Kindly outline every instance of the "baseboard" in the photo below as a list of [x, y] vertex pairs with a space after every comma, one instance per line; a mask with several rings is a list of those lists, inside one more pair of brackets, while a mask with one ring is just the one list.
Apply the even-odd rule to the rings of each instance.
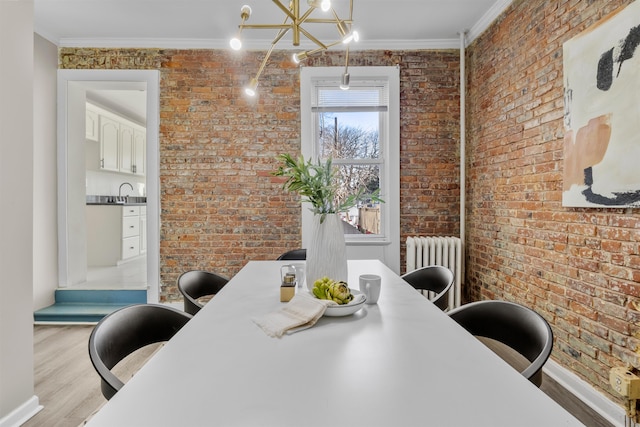
[[0, 419], [0, 427], [18, 427], [24, 423], [43, 409], [43, 406], [39, 404], [39, 400], [37, 396], [34, 395], [13, 411], [4, 417]]
[[543, 368], [544, 372], [579, 399], [598, 413], [609, 422], [617, 427], [624, 427], [627, 425], [625, 420], [626, 414], [622, 407], [613, 402], [596, 390], [588, 383], [553, 360], [549, 359]]

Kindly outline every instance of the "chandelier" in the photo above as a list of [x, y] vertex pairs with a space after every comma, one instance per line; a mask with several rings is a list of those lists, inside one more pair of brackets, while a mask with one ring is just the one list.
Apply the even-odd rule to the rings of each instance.
[[[230, 41], [230, 45], [233, 50], [238, 50], [242, 48], [241, 34], [244, 29], [277, 29], [278, 31], [260, 65], [256, 74], [245, 88], [245, 93], [250, 96], [255, 96], [259, 78], [275, 46], [291, 30], [293, 46], [300, 46], [301, 35], [305, 37], [316, 46], [312, 49], [298, 52], [293, 54], [292, 59], [295, 63], [300, 63], [310, 56], [341, 44], [346, 45], [345, 68], [341, 78], [341, 89], [349, 89], [348, 59], [349, 55], [349, 44], [353, 41], [358, 42], [358, 32], [352, 30], [353, 0], [349, 0], [349, 16], [345, 19], [340, 18], [331, 4], [331, 0], [306, 0], [308, 8], [303, 12], [300, 6], [300, 0], [291, 0], [287, 8], [280, 0], [271, 0], [285, 15], [282, 24], [246, 24], [252, 13], [251, 7], [247, 5], [242, 6], [240, 13], [241, 21], [237, 35]], [[304, 24], [328, 24], [333, 26], [337, 29], [336, 40], [326, 43], [321, 41], [304, 28]], [[325, 15], [322, 17], [310, 17], [320, 13]]]

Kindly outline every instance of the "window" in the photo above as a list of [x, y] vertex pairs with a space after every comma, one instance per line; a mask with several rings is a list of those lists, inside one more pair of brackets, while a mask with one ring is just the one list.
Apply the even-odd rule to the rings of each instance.
[[[399, 160], [399, 77], [398, 67], [349, 67], [351, 77], [349, 90], [340, 89], [340, 80], [344, 67], [304, 67], [301, 73], [301, 98], [302, 152], [305, 157], [323, 161], [330, 157], [339, 170], [341, 189], [339, 196], [343, 198], [360, 191], [365, 197], [358, 206], [341, 215], [343, 220], [349, 224], [345, 226], [345, 239], [348, 245], [389, 245], [397, 242], [399, 251]], [[367, 196], [377, 191], [385, 203], [377, 203]], [[305, 230], [305, 209], [303, 209], [303, 245]]]
[[378, 80], [368, 81], [358, 80], [351, 83], [349, 90], [343, 90], [339, 88], [340, 81], [334, 79], [312, 79], [312, 91], [311, 120], [313, 133], [312, 142], [313, 158], [323, 161], [330, 157], [339, 170], [340, 188], [338, 196], [341, 200], [358, 193], [364, 196], [358, 204], [348, 212], [341, 213], [342, 220], [350, 225], [344, 227], [347, 238], [353, 238], [360, 234], [384, 236], [383, 214], [380, 203], [372, 200], [371, 195], [381, 191], [380, 172], [384, 167], [387, 139], [381, 131], [388, 121], [387, 83]]

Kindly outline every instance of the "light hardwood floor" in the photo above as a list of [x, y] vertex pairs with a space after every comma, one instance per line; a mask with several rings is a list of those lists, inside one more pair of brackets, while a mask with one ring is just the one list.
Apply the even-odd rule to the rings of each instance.
[[[100, 390], [100, 380], [90, 361], [88, 353], [88, 341], [93, 325], [35, 325], [34, 330], [34, 361], [35, 391], [44, 409], [22, 426], [25, 427], [75, 427], [83, 425], [85, 420], [106, 402]], [[150, 345], [140, 350], [124, 360], [114, 368], [114, 372], [121, 379], [129, 378], [153, 353], [160, 345]]]
[[[101, 393], [99, 378], [90, 361], [88, 354], [88, 338], [94, 326], [77, 325], [65, 326], [35, 325], [34, 330], [35, 390], [44, 409], [24, 425], [24, 427], [77, 427], [83, 425], [85, 420], [98, 410], [106, 401]], [[588, 427], [614, 427], [550, 378], [545, 376], [541, 389], [571, 413]], [[129, 378], [157, 349], [159, 345], [151, 345], [140, 350], [117, 366], [115, 371], [119, 378]]]

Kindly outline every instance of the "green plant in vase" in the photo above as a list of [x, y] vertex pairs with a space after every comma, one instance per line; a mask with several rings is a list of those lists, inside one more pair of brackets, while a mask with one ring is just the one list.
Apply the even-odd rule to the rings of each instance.
[[278, 157], [282, 163], [273, 175], [287, 178], [282, 187], [288, 191], [300, 194], [304, 202], [308, 202], [311, 206], [310, 210], [314, 213], [314, 219], [312, 235], [307, 252], [307, 263], [306, 273], [307, 287], [311, 290], [315, 281], [327, 277], [333, 280], [346, 282], [348, 278], [345, 240], [342, 222], [338, 214], [347, 211], [365, 199], [377, 202], [384, 202], [379, 197], [379, 189], [371, 194], [365, 194], [366, 189], [362, 186], [354, 193], [342, 198], [338, 197], [340, 184], [337, 178], [338, 171], [329, 157], [325, 162], [305, 160], [303, 156], [294, 159], [290, 154], [282, 154]]
[[360, 187], [356, 193], [349, 195], [341, 200], [337, 195], [340, 186], [337, 177], [338, 169], [333, 166], [332, 159], [328, 158], [323, 164], [319, 159], [315, 164], [310, 159], [306, 161], [302, 155], [295, 160], [290, 154], [282, 154], [278, 157], [282, 163], [273, 175], [287, 178], [283, 186], [287, 191], [299, 193], [304, 199], [311, 204], [311, 211], [315, 214], [320, 216], [320, 222], [323, 223], [327, 214], [334, 214], [347, 211], [365, 199], [375, 202], [384, 202], [379, 197], [379, 188], [371, 194], [365, 194], [365, 187]]

